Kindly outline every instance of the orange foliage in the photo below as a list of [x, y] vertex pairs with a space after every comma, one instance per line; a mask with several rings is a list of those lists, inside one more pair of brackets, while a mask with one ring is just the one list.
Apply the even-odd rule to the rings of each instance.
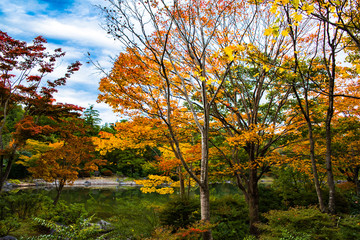
[[79, 126], [76, 119], [67, 119], [69, 120], [64, 120], [58, 129], [62, 139], [61, 141], [49, 144], [50, 150], [47, 151], [40, 156], [35, 163], [35, 166], [31, 167], [28, 169], [33, 175], [35, 177], [41, 178], [49, 182], [53, 181], [63, 183], [71, 183], [78, 178], [78, 170], [84, 170], [93, 171], [97, 170], [99, 165], [104, 165], [106, 161], [97, 158], [94, 156], [95, 150], [94, 146], [90, 137], [80, 136], [77, 133], [85, 131], [84, 126]]

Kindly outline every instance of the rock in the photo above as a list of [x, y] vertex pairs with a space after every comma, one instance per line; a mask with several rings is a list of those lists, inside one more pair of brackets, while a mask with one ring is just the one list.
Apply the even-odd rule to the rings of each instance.
[[90, 186], [91, 184], [91, 182], [89, 181], [85, 181], [84, 184], [86, 186]]
[[96, 223], [100, 228], [100, 229], [105, 231], [109, 231], [113, 229], [112, 224], [106, 221], [102, 220], [101, 220]]
[[0, 238], [0, 240], [16, 240], [18, 239], [12, 236], [8, 236], [10, 235], [3, 237]]
[[14, 184], [7, 182], [5, 182], [3, 186], [4, 190], [12, 190], [14, 186]]

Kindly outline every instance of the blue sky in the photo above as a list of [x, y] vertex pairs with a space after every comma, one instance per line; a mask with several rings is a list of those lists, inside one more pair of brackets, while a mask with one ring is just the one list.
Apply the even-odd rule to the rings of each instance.
[[93, 60], [98, 62], [106, 69], [111, 69], [112, 63], [110, 59], [115, 57], [120, 52], [121, 47], [118, 42], [114, 41], [101, 26], [102, 21], [100, 11], [95, 5], [106, 4], [105, 0], [0, 0], [0, 30], [6, 32], [12, 37], [16, 39], [30, 42], [34, 37], [41, 35], [48, 40], [47, 48], [51, 50], [61, 47], [66, 54], [55, 71], [50, 77], [54, 77], [61, 76], [71, 62], [78, 60], [83, 63], [80, 71], [74, 74], [64, 87], [61, 87], [55, 97], [58, 102], [75, 104], [87, 108], [90, 104], [94, 104], [94, 108], [99, 110], [103, 123], [108, 122], [114, 122], [119, 119], [106, 104], [100, 104], [96, 103], [98, 92], [98, 83], [102, 75], [90, 64], [86, 64], [88, 51], [91, 55]]

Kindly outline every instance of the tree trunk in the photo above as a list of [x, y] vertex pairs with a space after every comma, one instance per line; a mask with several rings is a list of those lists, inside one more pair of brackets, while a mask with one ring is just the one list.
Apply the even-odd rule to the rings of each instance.
[[[200, 197], [201, 215], [201, 219], [204, 223], [209, 222], [210, 222], [210, 205], [209, 190], [208, 185], [204, 185], [203, 187], [200, 187]], [[212, 240], [212, 235], [211, 230], [210, 230], [203, 233], [203, 240]]]
[[333, 173], [332, 169], [331, 150], [331, 132], [330, 121], [326, 123], [326, 164], [327, 178], [327, 182], [329, 189], [329, 200], [328, 207], [329, 213], [335, 213], [335, 186]]
[[0, 193], [1, 191], [4, 183], [3, 180], [3, 176], [4, 160], [4, 155], [1, 155], [0, 158]]
[[[327, 181], [329, 189], [329, 200], [328, 207], [329, 213], [335, 213], [335, 186], [333, 173], [332, 168], [332, 161], [331, 154], [332, 156], [331, 144], [332, 140], [331, 127], [331, 123], [334, 111], [334, 90], [336, 71], [335, 73], [336, 67], [336, 57], [335, 59], [336, 46], [332, 40], [331, 45], [331, 69], [328, 69], [329, 81], [328, 110], [327, 108], [326, 123], [326, 127], [325, 125], [326, 131], [326, 157], [325, 162], [326, 160]], [[335, 37], [336, 39], [336, 34]]]
[[62, 191], [65, 184], [65, 181], [60, 180], [59, 185], [57, 188], [56, 186], [57, 194], [55, 198], [53, 203], [55, 207], [56, 206], [58, 202]]
[[249, 179], [248, 184], [248, 198], [246, 199], [248, 204], [249, 210], [249, 219], [250, 223], [249, 224], [250, 230], [250, 234], [257, 236], [259, 235], [258, 229], [256, 225], [259, 221], [259, 193], [258, 188], [257, 173], [257, 169], [255, 168], [251, 168], [250, 171]]
[[321, 192], [320, 184], [318, 174], [316, 163], [315, 154], [315, 144], [313, 136], [312, 127], [310, 122], [308, 122], [308, 128], [309, 134], [308, 134], [310, 145], [310, 156], [312, 167], [313, 174], [315, 187], [318, 199], [320, 211], [324, 213], [326, 209], [324, 204]]
[[[209, 108], [206, 95], [206, 83], [203, 82], [203, 97], [202, 95], [204, 106], [204, 124], [203, 128], [201, 132], [201, 159], [200, 182], [200, 196], [201, 216], [201, 220], [205, 223], [210, 221], [210, 197], [208, 177], [209, 143], [209, 112]], [[210, 230], [203, 233], [203, 240], [212, 240], [212, 234]]]
[[356, 166], [354, 170], [354, 179], [356, 195], [359, 196], [360, 188], [359, 178], [359, 174], [360, 166]]
[[180, 197], [183, 198], [185, 197], [185, 187], [184, 178], [181, 170], [181, 166], [179, 166], [178, 169], [178, 173], [180, 185]]
[[0, 192], [2, 191], [5, 181], [7, 180], [14, 160], [14, 153], [10, 155], [8, 161], [5, 168], [5, 171], [3, 166], [4, 162], [4, 156], [1, 156], [1, 164], [0, 187]]

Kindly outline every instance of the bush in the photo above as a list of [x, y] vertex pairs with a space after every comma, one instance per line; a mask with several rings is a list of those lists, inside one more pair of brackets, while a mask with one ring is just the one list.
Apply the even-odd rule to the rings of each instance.
[[194, 199], [186, 198], [182, 198], [176, 197], [169, 201], [165, 205], [159, 214], [160, 222], [163, 226], [171, 226], [175, 231], [180, 228], [185, 228], [189, 226], [199, 220], [200, 220], [200, 207], [198, 201]]
[[3, 219], [9, 216], [17, 217], [21, 219], [25, 219], [29, 217], [37, 215], [47, 210], [52, 202], [51, 198], [39, 193], [26, 192], [16, 193], [6, 192], [8, 193], [2, 193], [0, 200], [0, 219]]
[[74, 224], [78, 224], [79, 219], [85, 218], [89, 215], [87, 211], [85, 209], [85, 205], [81, 203], [67, 204], [63, 201], [59, 201], [56, 206], [52, 213], [45, 218], [49, 219], [54, 222], [59, 223], [66, 225]]
[[339, 230], [339, 239], [355, 240], [360, 239], [360, 216], [358, 215], [356, 216], [347, 216], [339, 217], [337, 223], [340, 229]]
[[283, 199], [280, 194], [278, 190], [275, 189], [271, 186], [267, 186], [259, 185], [259, 212], [261, 213], [265, 213], [271, 210], [286, 210], [287, 208], [283, 203]]
[[259, 224], [258, 227], [262, 232], [261, 239], [309, 239], [308, 236], [310, 236], [310, 239], [336, 239], [336, 233], [337, 229], [334, 226], [334, 222], [332, 218], [327, 214], [320, 212], [317, 208], [313, 207], [305, 208], [299, 207], [297, 208], [292, 208], [286, 211], [272, 210], [265, 214], [264, 215], [268, 222], [267, 224]]
[[228, 240], [235, 239], [233, 240], [242, 239], [249, 233], [249, 228], [248, 209], [246, 204], [242, 197], [238, 195], [233, 196], [229, 194], [228, 196], [218, 199], [211, 202], [211, 212], [212, 222], [216, 224], [212, 231], [214, 239], [226, 239]]
[[350, 211], [349, 209], [349, 214], [354, 215], [359, 215], [360, 213], [360, 196], [358, 195], [353, 194], [349, 196], [348, 199], [350, 203], [349, 202], [350, 207], [349, 205]]
[[303, 206], [316, 205], [318, 200], [317, 199], [316, 193], [313, 182], [305, 174], [295, 170], [290, 167], [281, 167], [283, 168], [273, 169], [275, 177], [272, 187], [276, 192], [275, 196], [277, 196], [282, 199], [280, 205], [285, 207], [286, 209], [290, 207]]
[[113, 230], [104, 236], [105, 239], [143, 239], [150, 236], [154, 229], [159, 226], [159, 219], [155, 211], [153, 206], [147, 202], [137, 201], [133, 199], [129, 198], [130, 199], [119, 199], [116, 204], [113, 208], [114, 216], [106, 220], [112, 224]]
[[18, 219], [15, 217], [9, 217], [2, 220], [0, 222], [0, 237], [4, 236], [9, 235], [10, 232], [14, 231], [19, 228], [20, 228], [19, 219]]
[[87, 219], [81, 217], [77, 224], [73, 224], [69, 226], [65, 226], [57, 224], [51, 221], [38, 218], [34, 218], [34, 220], [37, 224], [46, 228], [54, 230], [52, 234], [42, 235], [28, 238], [28, 240], [42, 240], [53, 239], [55, 240], [62, 239], [83, 240], [94, 239], [98, 236], [101, 231], [98, 225], [90, 224], [91, 218]]

